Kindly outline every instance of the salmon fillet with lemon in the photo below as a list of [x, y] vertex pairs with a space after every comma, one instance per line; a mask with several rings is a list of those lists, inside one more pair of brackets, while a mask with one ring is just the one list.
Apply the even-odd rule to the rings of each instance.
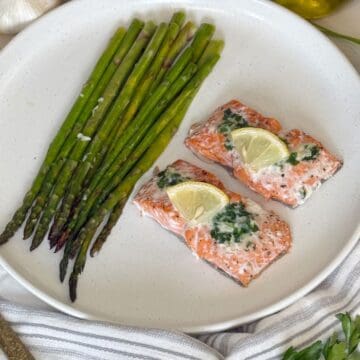
[[227, 190], [217, 177], [206, 171], [183, 160], [178, 160], [162, 171], [153, 176], [139, 191], [135, 197], [134, 202], [143, 214], [147, 215], [155, 220], [163, 227], [184, 238], [186, 245], [200, 258], [224, 272], [237, 281], [246, 286], [268, 266], [282, 255], [288, 252], [291, 246], [291, 235], [289, 226], [274, 213], [265, 210], [253, 201], [238, 194]]
[[280, 201], [292, 207], [302, 204], [324, 181], [328, 179], [342, 166], [342, 162], [324, 148], [321, 143], [309, 135], [300, 130], [283, 131], [278, 120], [264, 116], [236, 100], [232, 100], [216, 110], [207, 121], [193, 125], [185, 142], [186, 146], [199, 156], [214, 161], [232, 169], [235, 177], [239, 179], [251, 189], [268, 199], [272, 198]]

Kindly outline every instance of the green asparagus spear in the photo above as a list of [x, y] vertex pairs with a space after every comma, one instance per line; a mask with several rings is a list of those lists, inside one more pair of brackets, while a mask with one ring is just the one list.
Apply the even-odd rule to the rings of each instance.
[[[130, 154], [134, 147], [142, 138], [149, 126], [154, 122], [186, 84], [193, 75], [197, 69], [194, 64], [190, 63], [173, 85], [170, 87], [160, 103], [154, 107], [152, 111], [148, 116], [142, 127], [137, 127], [136, 131], [132, 131], [133, 137], [130, 137], [127, 132], [118, 142], [118, 146], [110, 152], [111, 156], [109, 161], [105, 162], [103, 166], [99, 168], [95, 176], [87, 189], [83, 192], [84, 197], [80, 202], [77, 208], [74, 212], [71, 220], [66, 229], [65, 235], [71, 232], [77, 222], [85, 221], [87, 213], [84, 209], [87, 207], [87, 202], [90, 200], [84, 200], [93, 193], [96, 193], [96, 186], [101, 187], [102, 184], [107, 181], [114, 172], [114, 166], [120, 160], [119, 155], [123, 160]], [[127, 144], [129, 144], [128, 148], [121, 151]], [[64, 234], [63, 242], [66, 238]], [[113, 164], [114, 165], [111, 170], [110, 168]], [[117, 158], [113, 155], [118, 155]]]
[[[179, 97], [171, 105], [166, 113], [161, 116], [153, 125], [149, 122], [130, 139], [126, 145], [123, 152], [117, 157], [113, 164], [108, 170], [85, 204], [81, 211], [78, 227], [84, 223], [94, 204], [101, 204], [112, 190], [122, 179], [151, 144], [152, 144], [171, 118], [168, 115], [169, 112], [180, 113], [184, 103], [187, 98], [191, 97], [193, 92], [197, 90], [207, 73], [208, 69], [204, 65], [196, 74], [186, 86]], [[219, 55], [213, 55], [210, 60], [215, 61]], [[76, 245], [74, 242], [74, 251], [76, 251]]]
[[186, 16], [184, 12], [183, 11], [179, 11], [174, 13], [170, 21], [170, 23], [176, 23], [179, 27], [180, 29], [183, 24], [185, 20]]
[[[90, 255], [93, 257], [97, 255], [101, 250], [102, 247], [109, 236], [113, 228], [116, 224], [122, 213], [123, 209], [130, 194], [129, 193], [118, 203], [112, 211], [107, 222], [93, 244], [90, 251]], [[188, 99], [182, 110], [176, 115], [176, 119], [172, 120], [169, 125], [173, 130], [168, 130], [174, 134], [177, 130], [177, 129], [185, 115], [194, 97]], [[164, 136], [163, 135], [166, 129], [164, 129], [160, 136]]]
[[46, 176], [50, 169], [53, 162], [57, 157], [63, 145], [67, 140], [72, 131], [72, 129], [76, 123], [79, 116], [91, 95], [104, 74], [115, 53], [124, 38], [125, 28], [119, 28], [110, 41], [107, 47], [98, 61], [88, 80], [82, 89], [81, 93], [77, 99], [58, 132], [48, 148], [46, 156], [32, 185], [24, 197], [22, 205], [15, 213], [12, 219], [7, 225], [0, 237], [0, 244], [7, 242], [14, 234], [24, 221], [28, 211], [40, 190]]
[[76, 162], [76, 169], [73, 177], [73, 181], [70, 181], [74, 169], [71, 169], [68, 173], [64, 172], [61, 181], [58, 181], [47, 205], [46, 205], [33, 239], [31, 246], [31, 250], [35, 249], [42, 241], [48, 229], [48, 227], [60, 201], [65, 192], [66, 186], [70, 183], [69, 193], [77, 194], [89, 170], [95, 161], [95, 157], [105, 140], [116, 125], [118, 118], [125, 109], [138, 85], [140, 80], [150, 65], [158, 50], [163, 40], [168, 28], [167, 24], [163, 23], [159, 26], [144, 53], [139, 61], [135, 66], [126, 83], [117, 98], [108, 115], [103, 122], [96, 134], [94, 138], [86, 149], [85, 155], [81, 163]]
[[[113, 101], [119, 90], [122, 86], [136, 61], [142, 52], [154, 30], [154, 24], [149, 22], [141, 32], [115, 73], [105, 90], [102, 97], [98, 99], [98, 105], [93, 108], [92, 115], [86, 122], [81, 133], [77, 133], [73, 134], [73, 140], [65, 144], [60, 158], [65, 158], [74, 153], [79, 152], [79, 145], [78, 136], [88, 138], [92, 136], [103, 119], [103, 117]], [[30, 237], [36, 225], [44, 205], [59, 175], [63, 165], [61, 161], [53, 164], [53, 171], [46, 177], [42, 187], [36, 199], [35, 203], [25, 226], [24, 233], [24, 239]], [[82, 146], [85, 147], [86, 143], [82, 141]], [[69, 167], [68, 171], [72, 171]]]
[[[120, 121], [115, 130], [111, 132], [105, 142], [94, 156], [94, 161], [91, 167], [85, 167], [88, 173], [83, 175], [84, 182], [80, 181], [78, 176], [74, 176], [69, 190], [63, 200], [62, 206], [55, 215], [55, 219], [49, 234], [50, 244], [51, 249], [55, 245], [67, 218], [69, 217], [72, 206], [79, 194], [82, 186], [86, 183], [86, 178], [91, 179], [96, 173], [98, 168], [102, 162], [109, 147], [115, 140], [120, 137], [122, 133], [135, 115], [144, 99], [145, 96], [155, 77], [159, 71], [164, 59], [179, 31], [179, 26], [174, 22], [169, 23], [168, 31], [159, 51], [154, 60], [150, 68], [141, 80], [138, 88]], [[182, 13], [177, 13], [172, 17], [179, 21], [185, 15]], [[60, 242], [55, 251], [56, 252], [63, 246]], [[72, 185], [74, 182], [73, 180], [77, 180], [75, 186]]]
[[165, 74], [171, 67], [174, 61], [179, 54], [186, 45], [193, 37], [196, 31], [196, 27], [193, 23], [189, 21], [185, 25], [181, 30], [178, 35], [171, 47], [169, 52], [163, 61], [162, 66], [159, 72], [153, 82], [148, 93], [148, 97], [152, 95], [152, 94], [164, 78]]
[[[63, 208], [66, 209], [70, 207], [77, 194], [80, 192], [82, 185], [90, 169], [94, 166], [99, 155], [99, 151], [107, 146], [111, 132], [116, 128], [119, 117], [129, 103], [142, 77], [155, 57], [167, 31], [168, 27], [164, 22], [158, 28], [153, 37], [140, 61], [137, 63], [128, 80], [101, 126], [94, 138], [87, 148], [82, 162], [78, 166], [74, 174], [69, 182], [67, 195], [65, 196]], [[43, 232], [51, 219], [53, 214], [56, 209], [49, 210], [49, 219], [43, 221], [44, 227]], [[58, 202], [64, 193], [57, 193], [54, 190]], [[38, 230], [35, 237], [40, 237], [43, 233]]]
[[205, 48], [206, 48], [213, 35], [215, 31], [215, 26], [211, 24], [205, 23], [203, 23], [198, 30], [195, 35], [192, 44], [193, 50], [194, 48], [193, 61], [197, 62], [203, 53]]
[[[161, 81], [164, 75], [168, 70], [173, 61], [186, 44], [186, 43], [192, 39], [196, 28], [192, 22], [188, 22], [181, 31], [172, 45], [168, 54], [162, 62], [162, 66], [155, 79], [148, 79], [149, 85], [150, 87], [152, 81], [151, 89], [154, 89], [154, 84], [158, 85], [159, 81]], [[66, 206], [56, 217], [53, 227], [53, 231], [51, 231], [50, 241], [51, 247], [53, 246], [59, 237], [60, 232], [70, 214], [70, 201], [66, 201]], [[116, 131], [116, 136], [114, 133], [114, 138], [118, 138], [124, 130], [134, 115], [137, 109], [140, 105], [138, 99], [141, 99], [146, 93], [140, 90], [138, 94], [138, 98], [135, 98], [129, 106], [129, 108], [120, 126]], [[180, 13], [175, 13], [172, 18], [172, 21], [179, 23], [180, 26], [184, 20], [184, 14]], [[58, 251], [62, 246], [64, 242], [64, 235], [63, 240], [58, 243], [55, 251]], [[97, 170], [98, 166], [94, 167], [94, 173], [97, 179], [101, 177]], [[206, 37], [207, 32], [203, 30], [200, 33], [200, 38]], [[99, 158], [103, 159], [103, 155], [99, 154]], [[213, 35], [210, 31], [207, 35]], [[204, 46], [205, 44], [200, 44], [200, 46]], [[106, 152], [107, 148], [102, 150]], [[93, 175], [88, 177], [92, 179]], [[76, 202], [73, 199], [72, 203]], [[112, 153], [113, 149], [109, 151]]]
[[224, 41], [222, 40], [211, 40], [208, 44], [205, 50], [201, 56], [198, 62], [198, 66], [201, 66], [215, 54], [221, 54], [222, 51], [224, 47]]
[[[117, 190], [117, 195], [119, 199], [117, 202], [126, 201], [126, 197], [131, 191], [136, 182], [144, 172], [146, 172], [165, 148], [170, 140], [174, 132], [172, 127], [168, 132], [164, 132], [163, 136], [159, 137], [155, 145], [139, 162], [134, 170], [129, 174], [128, 181], [124, 182]], [[75, 302], [77, 295], [77, 287], [78, 277], [85, 267], [87, 253], [92, 237], [101, 222], [115, 204], [107, 204], [107, 206], [103, 206], [94, 220], [90, 223], [89, 221], [85, 231], [80, 234], [84, 239], [83, 245], [76, 259], [73, 271], [70, 277], [69, 282], [70, 295], [71, 301]]]
[[[161, 116], [157, 123], [163, 124], [181, 111], [181, 106], [187, 99], [192, 97], [198, 90], [202, 82], [210, 72], [215, 65], [219, 58], [219, 55], [215, 54], [213, 58], [209, 59], [196, 74], [192, 80], [188, 83], [178, 98], [174, 102]], [[79, 235], [77, 238], [67, 242], [63, 258], [60, 264], [60, 278], [62, 282], [65, 276], [69, 257], [77, 253], [77, 249], [82, 245], [83, 237]], [[138, 153], [132, 157], [131, 161], [140, 157], [148, 145], [140, 145]], [[80, 226], [84, 224], [83, 220], [87, 221], [87, 216], [75, 225]], [[97, 206], [95, 217], [102, 205]], [[118, 178], [123, 178], [124, 173], [121, 173]], [[82, 210], [81, 215], [86, 214]], [[74, 235], [78, 233], [78, 231], [74, 231]], [[87, 214], [89, 214], [89, 209], [86, 210]], [[107, 203], [108, 199], [104, 202]], [[156, 139], [156, 136], [152, 137]]]
[[[215, 29], [213, 25], [207, 24], [206, 23], [201, 25], [198, 31], [196, 32], [194, 40], [190, 47], [192, 50], [192, 58], [195, 62], [204, 52], [204, 56], [203, 61], [209, 56], [206, 54], [216, 53], [215, 51], [219, 49], [222, 50], [222, 47], [219, 42], [216, 46], [211, 45], [211, 49], [207, 50], [210, 40], [213, 34]], [[109, 155], [105, 158], [104, 162], [104, 166], [99, 169], [92, 182], [92, 186], [90, 185], [88, 191], [85, 196], [88, 196], [93, 190], [97, 183], [106, 173], [109, 167], [115, 160], [120, 152], [123, 148], [126, 142], [128, 142], [136, 131], [139, 131], [139, 126], [132, 131], [128, 129], [122, 138], [119, 139], [109, 151]], [[184, 52], [189, 51], [189, 48]], [[144, 123], [142, 121], [141, 125]]]
[[[70, 235], [70, 242], [65, 249], [66, 254], [68, 252], [68, 248], [72, 242], [72, 240], [76, 235], [78, 231], [86, 220], [88, 212], [83, 210], [84, 206], [87, 210], [91, 209], [87, 199], [91, 195], [100, 180], [107, 175], [110, 177], [110, 172], [107, 173], [108, 168], [112, 165], [116, 158], [123, 148], [126, 142], [130, 141], [131, 137], [133, 133], [128, 129], [124, 136], [117, 141], [113, 148], [110, 148], [109, 155], [105, 158], [103, 166], [98, 169], [93, 180], [91, 181], [89, 186], [84, 192], [84, 197], [75, 208], [72, 218], [64, 231], [58, 241], [58, 248], [61, 248], [63, 244], [67, 241]], [[203, 59], [207, 59], [206, 50], [214, 31], [214, 26], [207, 24], [203, 24], [196, 33], [194, 41], [190, 48], [193, 50], [194, 46], [194, 42], [197, 48], [196, 55], [197, 58], [205, 52]], [[74, 254], [77, 250], [78, 245], [76, 242], [72, 247], [71, 253]], [[151, 115], [154, 120], [156, 119], [157, 115], [153, 112]], [[214, 52], [217, 47], [212, 46]], [[62, 219], [63, 223], [65, 223], [67, 219]], [[207, 53], [211, 55], [210, 49]], [[193, 54], [191, 58], [195, 58]], [[222, 50], [221, 46], [218, 47]], [[136, 131], [139, 131], [137, 127]], [[153, 120], [149, 122], [152, 123]]]
[[[84, 223], [94, 203], [101, 203], [106, 197], [108, 193], [108, 187], [112, 188], [113, 178], [115, 175], [115, 183], [126, 174], [134, 163], [133, 159], [141, 155], [139, 151], [134, 153], [133, 152], [137, 145], [141, 142], [139, 147], [145, 150], [156, 138], [166, 124], [165, 122], [169, 120], [168, 116], [162, 116], [157, 120], [165, 105], [154, 111], [140, 129], [126, 142], [123, 150], [102, 175], [97, 185], [92, 192], [85, 192], [86, 196], [89, 196], [88, 200], [83, 202], [84, 206], [79, 205], [79, 214], [74, 214], [72, 219], [77, 220], [77, 224], [74, 230], [75, 234]], [[169, 99], [173, 99], [179, 91], [182, 88], [187, 84], [198, 68], [191, 62], [188, 67], [185, 69], [180, 78], [168, 92]], [[175, 112], [181, 111], [182, 99], [174, 102], [170, 107]], [[75, 243], [73, 248], [77, 249]], [[67, 230], [71, 229], [70, 225]], [[124, 164], [126, 160], [126, 165]]]
[[[104, 91], [111, 80], [116, 71], [121, 64], [125, 56], [126, 55], [144, 26], [143, 22], [135, 18], [130, 25], [128, 30], [125, 35], [121, 44], [121, 45], [100, 80], [95, 90], [92, 94], [85, 106], [78, 119], [73, 129], [72, 133], [73, 135], [71, 139], [73, 144], [76, 137], [79, 132], [81, 132], [85, 123], [89, 118], [92, 114], [93, 110], [98, 104], [99, 99], [102, 100], [102, 96]], [[70, 144], [64, 148], [61, 154], [62, 157], [66, 157], [71, 149]]]
[[[181, 26], [182, 26], [185, 20], [185, 13], [180, 11], [173, 14], [169, 26], [169, 28], [166, 39], [165, 39], [161, 49], [148, 73], [144, 77], [141, 82], [142, 84], [141, 88], [138, 89], [136, 96], [132, 100], [126, 113], [120, 124], [121, 130], [125, 129], [123, 124], [128, 124], [138, 110], [140, 106], [144, 99], [144, 97], [152, 84], [158, 72], [159, 72], [164, 61], [164, 58], [174, 45], [179, 49], [179, 44], [174, 41], [178, 34]], [[121, 132], [119, 128], [112, 136], [110, 144], [114, 141], [113, 140], [119, 136]], [[98, 166], [97, 166], [91, 170], [96, 171]], [[92, 173], [89, 177], [91, 179], [93, 175]], [[102, 158], [104, 154], [101, 154], [100, 157]]]
[[[74, 162], [80, 161], [88, 144], [88, 140], [94, 135], [98, 127], [102, 123], [106, 113], [118, 91], [118, 89], [124, 82], [135, 64], [143, 49], [149, 41], [155, 29], [155, 25], [150, 22], [147, 23], [115, 74], [105, 91], [101, 102], [93, 109], [93, 114], [88, 120], [83, 130], [81, 135], [72, 150], [69, 156], [69, 161], [65, 162], [64, 166], [58, 171], [58, 178], [51, 178], [46, 181], [44, 191], [39, 194], [26, 225], [24, 233], [25, 238], [30, 237], [44, 206], [48, 202], [51, 208], [57, 195], [52, 195], [51, 199], [47, 201], [48, 196], [53, 187], [54, 183], [57, 182], [59, 191], [63, 191], [62, 183], [65, 182], [66, 184], [74, 169]], [[40, 239], [37, 238], [32, 244], [31, 248], [34, 249]], [[44, 231], [41, 227], [40, 231]]]
[[[76, 301], [76, 294], [78, 278], [85, 266], [87, 253], [89, 247], [96, 230], [109, 212], [121, 201], [126, 198], [126, 194], [129, 193], [137, 181], [142, 175], [154, 162], [164, 149], [171, 139], [174, 132], [174, 128], [170, 126], [164, 129], [164, 134], [154, 143], [131, 171], [124, 181], [119, 184], [109, 196], [92, 218], [90, 218], [85, 226], [81, 231], [79, 235], [80, 241], [82, 245], [75, 261], [74, 268], [69, 280], [70, 297], [72, 301]], [[215, 55], [212, 59], [208, 60], [198, 72], [194, 79], [187, 86], [184, 91], [187, 95], [184, 100], [183, 105], [185, 105], [189, 99], [191, 99], [198, 90], [202, 82], [207, 76], [220, 58], [220, 55]], [[170, 107], [163, 115], [172, 118], [176, 117], [176, 112], [169, 111]]]
[[142, 80], [142, 84], [134, 98], [132, 100], [127, 109], [118, 131], [118, 136], [122, 133], [134, 116], [135, 115], [148, 92], [149, 88], [153, 82], [155, 77], [160, 69], [165, 57], [167, 54], [171, 45], [179, 30], [178, 25], [174, 23], [171, 26], [171, 32], [169, 32], [169, 38], [165, 46], [159, 54], [155, 60], [153, 67], [146, 75]]
[[[133, 141], [133, 136], [135, 133], [140, 131], [140, 127], [136, 127], [134, 131], [127, 129], [126, 134], [123, 135], [109, 151], [109, 155], [105, 157], [104, 164], [98, 171], [85, 193], [85, 198], [87, 198], [94, 190], [98, 183], [103, 177], [108, 179], [112, 176], [113, 172], [107, 170], [115, 161], [120, 164], [118, 156], [124, 147], [126, 143], [132, 141], [132, 143], [128, 147], [135, 144]], [[196, 32], [194, 40], [191, 46], [193, 52], [192, 57], [193, 60], [197, 60], [204, 53], [202, 63], [209, 56], [214, 53], [218, 50], [222, 50], [221, 42], [215, 45], [210, 40], [213, 34], [215, 29], [213, 25], [207, 24], [206, 23], [201, 25], [198, 31]], [[156, 119], [154, 112], [151, 118]], [[151, 124], [147, 118], [147, 122], [150, 126]], [[207, 46], [209, 42], [213, 45]], [[129, 153], [125, 151], [126, 157]]]
[[[173, 43], [167, 56], [162, 61], [160, 71], [156, 73], [149, 72], [150, 76], [144, 80], [145, 83], [143, 89], [139, 89], [137, 97], [129, 104], [129, 108], [118, 128], [108, 141], [110, 145], [114, 140], [120, 136], [137, 111], [144, 96], [148, 100], [150, 92], [147, 88], [151, 85], [151, 89], [155, 89], [158, 85], [174, 60], [181, 51], [187, 42], [191, 40], [195, 32], [196, 27], [192, 22], [188, 22], [178, 35]], [[57, 242], [61, 230], [69, 214], [69, 209], [67, 208], [56, 216], [54, 223], [53, 229], [49, 235], [51, 248]], [[174, 28], [169, 30], [170, 37], [174, 29], [175, 25], [181, 26], [185, 19], [185, 15], [182, 11], [174, 14], [171, 20], [171, 26]], [[87, 179], [92, 179], [103, 159], [104, 155], [108, 150], [107, 148], [103, 148], [98, 156], [98, 163], [93, 167]], [[64, 242], [60, 242], [54, 251], [58, 251], [62, 246]], [[162, 57], [158, 57], [159, 61]]]
[[128, 198], [128, 193], [125, 198], [120, 201], [111, 212], [108, 220], [98, 236], [90, 251], [90, 255], [93, 257], [97, 255], [101, 249], [106, 240], [110, 234], [113, 228], [116, 224], [122, 213], [125, 205]]
[[[84, 201], [104, 175], [109, 167], [116, 158], [124, 146], [129, 140], [143, 125], [145, 121], [155, 120], [187, 82], [188, 80], [189, 73], [193, 72], [193, 66], [185, 71], [185, 77], [179, 76], [180, 73], [190, 60], [192, 56], [192, 49], [188, 48], [183, 53], [178, 60], [170, 70], [163, 81], [153, 94], [146, 102], [139, 113], [120, 137], [109, 150], [103, 162], [103, 165], [97, 171], [89, 186], [89, 190], [84, 192], [83, 201]], [[76, 212], [67, 228], [72, 229], [76, 222], [77, 216]], [[68, 233], [68, 231], [62, 235], [59, 245], [61, 247]], [[67, 218], [58, 218], [58, 224], [65, 224]], [[80, 202], [79, 209], [81, 206], [81, 200]]]

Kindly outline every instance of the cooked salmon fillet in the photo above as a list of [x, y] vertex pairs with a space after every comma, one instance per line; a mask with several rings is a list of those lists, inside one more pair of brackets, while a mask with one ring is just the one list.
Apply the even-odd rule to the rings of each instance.
[[[226, 189], [222, 183], [212, 174], [183, 160], [178, 160], [156, 175], [141, 188], [135, 197], [134, 202], [143, 214], [147, 215], [156, 220], [163, 227], [184, 238], [185, 242], [192, 252], [215, 267], [223, 271], [237, 281], [246, 286], [274, 261], [282, 255], [288, 252], [291, 246], [291, 233], [288, 225], [272, 212], [267, 211], [251, 200]], [[188, 180], [204, 182], [214, 185], [223, 191], [229, 196], [230, 204], [213, 218], [212, 222], [195, 226], [188, 224], [172, 204], [166, 192], [166, 187]], [[236, 227], [249, 225], [252, 230], [239, 237], [234, 237]]]
[[[236, 100], [232, 100], [216, 110], [207, 121], [193, 125], [185, 142], [186, 146], [198, 155], [219, 163], [232, 169], [235, 177], [239, 179], [251, 189], [268, 199], [272, 198], [280, 201], [292, 207], [302, 204], [324, 181], [328, 179], [342, 166], [342, 162], [326, 150], [320, 142], [298, 129], [294, 129], [288, 132], [282, 131], [280, 123], [276, 119], [266, 117]], [[288, 146], [290, 153], [290, 157], [282, 162], [262, 169], [256, 172], [241, 161], [240, 155], [231, 145], [230, 131], [246, 126], [263, 128], [279, 136]]]

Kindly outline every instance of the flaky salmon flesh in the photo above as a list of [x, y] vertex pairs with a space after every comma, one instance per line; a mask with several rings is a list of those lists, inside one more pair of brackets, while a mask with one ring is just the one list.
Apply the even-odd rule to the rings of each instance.
[[[135, 197], [134, 202], [141, 212], [157, 221], [164, 228], [183, 238], [186, 244], [196, 256], [204, 260], [216, 268], [221, 270], [238, 282], [246, 286], [268, 266], [281, 256], [289, 251], [292, 242], [289, 226], [274, 213], [263, 209], [255, 202], [236, 193], [227, 190], [217, 177], [206, 171], [183, 160], [178, 160], [162, 171], [153, 176], [139, 191]], [[206, 224], [194, 225], [188, 224], [172, 204], [165, 188], [187, 180], [198, 181], [212, 184], [226, 193], [230, 199], [230, 203]]]
[[[232, 100], [216, 110], [207, 121], [193, 125], [185, 142], [186, 146], [199, 156], [221, 164], [226, 167], [231, 168], [235, 177], [239, 179], [251, 189], [268, 199], [272, 198], [292, 207], [298, 206], [310, 197], [314, 190], [318, 188], [324, 181], [328, 179], [342, 166], [342, 162], [333, 155], [317, 140], [297, 128], [287, 132], [283, 131], [278, 120], [264, 116], [236, 100]], [[232, 130], [246, 126], [263, 128], [277, 135], [287, 144], [290, 154], [289, 158], [277, 164], [255, 171], [242, 162], [240, 155], [232, 145], [230, 135]]]

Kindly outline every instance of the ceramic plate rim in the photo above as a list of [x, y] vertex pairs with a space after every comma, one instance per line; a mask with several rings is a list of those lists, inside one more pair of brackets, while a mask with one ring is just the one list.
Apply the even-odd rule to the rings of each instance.
[[[281, 300], [258, 311], [229, 320], [204, 325], [183, 327], [179, 327], [178, 330], [193, 334], [216, 332], [234, 327], [246, 323], [257, 320], [263, 317], [274, 313], [290, 305], [300, 298], [308, 293], [323, 281], [346, 257], [355, 246], [360, 236], [360, 221], [355, 231], [341, 251], [321, 272], [305, 285]], [[0, 265], [17, 281], [33, 294], [44, 302], [61, 311], [68, 314], [79, 318], [97, 320], [102, 320], [102, 319], [78, 310], [69, 305], [55, 299], [44, 291], [40, 290], [26, 279], [10, 265], [0, 252]], [[295, 21], [310, 29], [317, 38], [322, 42], [326, 42], [328, 48], [332, 48], [332, 50], [349, 70], [353, 72], [359, 79], [359, 75], [346, 57], [326, 36], [321, 33], [310, 24], [295, 14], [280, 6], [269, 1], [261, 0], [252, 0], [253, 2], [270, 7], [274, 7], [286, 17], [290, 17]], [[74, 3], [84, 2], [87, 0], [77, 0], [65, 4], [49, 13], [44, 16], [12, 39], [8, 45], [1, 52], [2, 56], [18, 44], [27, 33], [37, 28], [41, 28], [43, 22], [47, 21], [47, 19], [54, 16], [58, 16], [62, 8], [74, 6]], [[173, 0], [171, 1], [175, 6], [177, 1]]]

